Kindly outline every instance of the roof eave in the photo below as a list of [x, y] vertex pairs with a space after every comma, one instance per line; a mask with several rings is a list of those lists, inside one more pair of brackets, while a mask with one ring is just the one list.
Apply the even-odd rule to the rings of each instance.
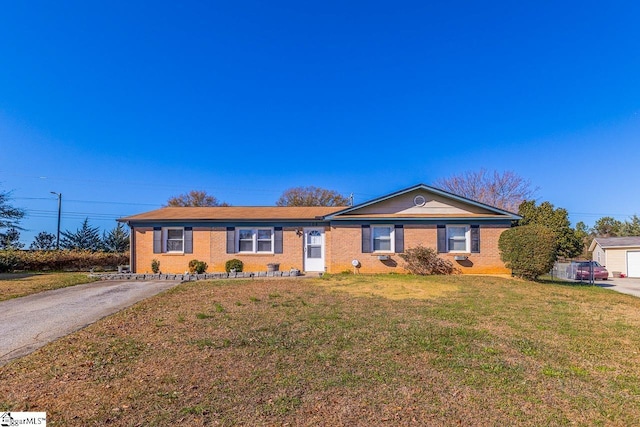
[[249, 222], [253, 223], [260, 222], [268, 223], [273, 222], [326, 222], [328, 221], [321, 217], [316, 217], [312, 218], [244, 218], [240, 219], [236, 218], [214, 219], [190, 218], [180, 218], [178, 219], [174, 218], [170, 219], [164, 218], [141, 218], [137, 219], [125, 218], [118, 219], [115, 221], [130, 223], [147, 223], [151, 222], [162, 223], [189, 222], [212, 223], [226, 223], [235, 222], [240, 223], [245, 222]]
[[338, 221], [342, 222], [355, 221], [400, 221], [419, 221], [432, 222], [455, 221], [467, 221], [471, 222], [476, 221], [512, 221], [522, 218], [517, 216], [513, 217], [506, 216], [502, 217], [495, 217], [497, 216], [487, 217], [482, 216], [472, 217], [467, 216], [461, 217], [386, 217], [364, 216], [362, 217], [350, 217], [346, 218], [342, 217], [332, 218], [326, 218], [332, 221]]

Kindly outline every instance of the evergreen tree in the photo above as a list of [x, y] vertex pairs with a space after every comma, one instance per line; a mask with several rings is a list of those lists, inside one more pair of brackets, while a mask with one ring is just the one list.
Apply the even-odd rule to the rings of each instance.
[[0, 249], [3, 250], [18, 249], [22, 249], [25, 245], [20, 242], [20, 234], [18, 230], [14, 227], [10, 227], [5, 233], [0, 233]]
[[115, 252], [120, 253], [128, 251], [130, 243], [129, 236], [129, 232], [125, 229], [124, 224], [118, 222], [117, 226], [108, 232], [103, 233], [103, 247], [105, 251], [110, 252]]
[[557, 245], [557, 255], [561, 257], [572, 258], [579, 256], [583, 253], [584, 244], [580, 237], [570, 225], [568, 217], [568, 212], [562, 208], [554, 208], [554, 205], [549, 202], [544, 202], [537, 206], [535, 201], [531, 200], [523, 202], [520, 206], [518, 214], [523, 217], [518, 223], [518, 225], [536, 224], [546, 226], [555, 233]]
[[102, 241], [98, 227], [90, 227], [88, 221], [87, 217], [80, 228], [75, 232], [67, 231], [61, 232], [62, 238], [60, 241], [60, 247], [64, 249], [75, 250], [81, 250], [98, 251], [102, 246]]
[[629, 221], [625, 221], [620, 228], [620, 236], [640, 236], [640, 219], [635, 213]]
[[514, 275], [530, 280], [534, 280], [551, 270], [556, 259], [557, 239], [556, 233], [548, 227], [540, 224], [531, 223], [531, 224], [512, 228], [504, 231], [500, 236], [498, 244], [502, 259], [507, 267], [511, 269]]
[[576, 224], [575, 231], [576, 236], [583, 242], [583, 251], [580, 257], [586, 258], [590, 258], [588, 255], [588, 248], [593, 238], [591, 234], [591, 230], [589, 228], [584, 222], [581, 221]]
[[617, 220], [612, 217], [606, 216], [597, 220], [593, 228], [593, 232], [594, 236], [599, 237], [613, 237], [620, 236], [620, 232], [623, 225], [621, 221]]
[[55, 249], [56, 236], [52, 234], [45, 231], [42, 231], [35, 236], [34, 240], [30, 245], [29, 249], [34, 250], [51, 250]]

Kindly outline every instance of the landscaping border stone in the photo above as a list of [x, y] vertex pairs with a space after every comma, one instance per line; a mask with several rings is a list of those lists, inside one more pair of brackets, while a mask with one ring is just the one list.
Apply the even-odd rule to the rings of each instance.
[[146, 281], [157, 280], [173, 280], [188, 281], [207, 280], [235, 278], [274, 277], [293, 277], [301, 275], [300, 270], [293, 270], [289, 271], [249, 272], [225, 273], [183, 274], [162, 274], [164, 273], [155, 274], [115, 273], [93, 273], [89, 276], [95, 277], [101, 280], [142, 280]]

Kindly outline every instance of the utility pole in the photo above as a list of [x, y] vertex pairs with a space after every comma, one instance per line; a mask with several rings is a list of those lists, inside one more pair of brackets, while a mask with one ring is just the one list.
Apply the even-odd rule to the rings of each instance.
[[56, 249], [57, 250], [59, 250], [60, 236], [61, 215], [61, 207], [62, 193], [59, 193], [51, 191], [51, 194], [57, 195], [58, 197], [58, 207], [57, 228]]

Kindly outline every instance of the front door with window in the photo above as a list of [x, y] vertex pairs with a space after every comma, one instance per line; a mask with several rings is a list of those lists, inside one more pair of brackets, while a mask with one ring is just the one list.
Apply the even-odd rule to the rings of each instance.
[[304, 270], [310, 272], [325, 272], [324, 251], [324, 228], [304, 228]]

